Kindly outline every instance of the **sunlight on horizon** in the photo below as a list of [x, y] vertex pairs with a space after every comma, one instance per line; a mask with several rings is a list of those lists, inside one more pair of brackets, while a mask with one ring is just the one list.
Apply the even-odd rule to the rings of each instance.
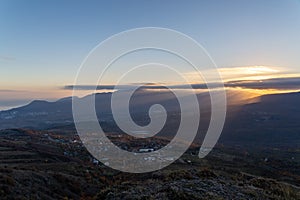
[[[54, 100], [66, 97], [72, 96], [73, 91], [71, 89], [67, 89], [63, 86], [37, 86], [33, 88], [21, 87], [17, 90], [10, 90], [0, 89], [0, 99], [2, 102], [0, 107], [4, 108], [17, 107], [18, 103], [8, 105], [8, 101], [22, 102], [24, 103], [19, 103], [20, 106], [31, 101], [37, 99], [54, 101]], [[300, 77], [300, 73], [296, 73], [285, 71], [285, 68], [265, 66], [256, 65], [254, 66], [230, 67], [219, 68], [218, 70], [225, 83], [230, 83], [230, 81], [249, 81], [254, 83], [276, 78], [291, 78]], [[233, 85], [224, 89], [231, 95], [228, 95], [232, 102], [240, 102], [247, 103], [264, 95], [288, 93], [293, 92], [298, 92], [298, 89], [271, 89], [269, 88], [253, 89], [245, 87], [239, 87]], [[190, 84], [203, 84], [203, 80], [199, 74], [195, 72], [183, 74], [187, 80], [188, 79]], [[80, 98], [93, 93], [102, 93], [113, 92], [108, 89], [92, 91], [87, 89], [80, 91]], [[207, 92], [207, 89], [203, 89], [195, 89], [195, 92], [201, 93]], [[163, 83], [166, 85], [180, 85], [180, 83]], [[149, 85], [151, 83], [145, 83], [145, 85]], [[134, 84], [133, 82], [128, 84]], [[150, 89], [154, 91], [156, 89]], [[213, 72], [211, 72], [213, 77]]]
[[[240, 80], [238, 81], [247, 80], [251, 80], [255, 81], [264, 80], [274, 78], [283, 78], [296, 77], [300, 77], [300, 73], [290, 72], [285, 70], [285, 68], [274, 67], [266, 66], [255, 65], [253, 66], [249, 66], [231, 67], [227, 67], [219, 68], [217, 69], [224, 82], [233, 81]], [[185, 74], [186, 78], [187, 77], [195, 83], [199, 83], [199, 76], [198, 72], [190, 72]], [[214, 74], [213, 76], [214, 71], [207, 71], [204, 73], [211, 73], [213, 78]]]

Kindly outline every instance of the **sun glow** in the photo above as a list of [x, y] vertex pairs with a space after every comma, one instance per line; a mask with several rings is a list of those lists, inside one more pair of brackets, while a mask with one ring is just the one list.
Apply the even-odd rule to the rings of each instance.
[[244, 67], [245, 69], [245, 74], [258, 74], [273, 73], [278, 73], [279, 71], [280, 70], [269, 68], [271, 67], [261, 66], [252, 66], [248, 67]]
[[261, 66], [244, 66], [242, 67], [219, 68], [219, 72], [220, 73], [224, 80], [228, 81], [237, 80], [261, 80], [273, 78], [278, 76], [281, 71], [280, 69], [275, 67]]
[[[294, 73], [291, 71], [287, 71], [286, 68], [263, 66], [257, 65], [255, 66], [228, 67], [222, 68], [218, 68], [218, 71], [223, 80], [224, 84], [237, 81], [242, 83], [253, 82], [253, 83], [265, 81], [269, 79], [284, 78], [289, 78], [300, 77], [300, 73]], [[252, 102], [259, 101], [259, 97], [270, 94], [274, 94], [295, 92], [299, 90], [291, 89], [275, 89], [264, 87], [266, 88], [260, 88], [256, 89], [244, 87], [235, 86], [235, 83], [230, 87], [225, 88], [228, 93], [228, 97], [229, 95], [232, 103], [247, 103]], [[188, 80], [193, 80], [193, 83], [199, 83], [199, 80], [203, 82], [200, 83], [204, 83], [199, 74], [195, 73], [189, 73], [185, 75], [190, 79]], [[215, 71], [207, 71], [204, 73], [211, 73], [211, 77], [215, 77], [214, 76]], [[203, 90], [200, 91], [203, 92]]]
[[[285, 73], [285, 70], [281, 68], [276, 67], [262, 66], [242, 66], [240, 67], [229, 67], [219, 68], [217, 69], [220, 75], [224, 82], [230, 81], [241, 80], [262, 80], [274, 78], [294, 76], [294, 74]], [[202, 80], [201, 76], [196, 72], [189, 72], [184, 75], [186, 76], [188, 80], [192, 80], [192, 82], [199, 83], [199, 80]], [[207, 77], [211, 77], [210, 81], [211, 80], [215, 78], [213, 77], [216, 77], [215, 72], [214, 70], [207, 70], [209, 71], [202, 72], [200, 73], [205, 73]]]

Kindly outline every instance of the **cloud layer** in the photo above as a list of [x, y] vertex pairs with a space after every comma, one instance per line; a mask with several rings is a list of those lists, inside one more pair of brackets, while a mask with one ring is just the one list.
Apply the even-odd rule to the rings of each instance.
[[[256, 89], [260, 89], [289, 90], [300, 90], [300, 77], [294, 77], [290, 78], [277, 78], [262, 80], [245, 80], [231, 81], [224, 83], [225, 88], [233, 88]], [[78, 85], [76, 86], [72, 85], [68, 85], [63, 88], [67, 90], [72, 90], [75, 88], [78, 90], [94, 90], [96, 87], [96, 90], [115, 90], [114, 85], [103, 85], [99, 86], [83, 85]], [[166, 87], [161, 85], [151, 84], [145, 84], [142, 89], [165, 89]], [[191, 87], [187, 85], [170, 85], [172, 86], [167, 86], [171, 89], [188, 89]], [[192, 88], [197, 89], [207, 89], [207, 85], [205, 84], [191, 84]], [[134, 86], [132, 85], [121, 85], [119, 88], [126, 90]], [[222, 84], [218, 83], [211, 83], [210, 85], [214, 88], [219, 88]]]
[[238, 81], [231, 81], [227, 83], [226, 84], [227, 87], [236, 87], [250, 89], [266, 89], [285, 90], [300, 90], [300, 77], [294, 77], [292, 78], [276, 78], [263, 80], [257, 81], [244, 81], [246, 80]]

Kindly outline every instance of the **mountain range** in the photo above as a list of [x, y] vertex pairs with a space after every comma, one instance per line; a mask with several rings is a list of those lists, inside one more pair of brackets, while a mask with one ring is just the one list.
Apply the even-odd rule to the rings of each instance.
[[[266, 95], [259, 97], [254, 103], [236, 104], [232, 104], [228, 105], [226, 122], [224, 128], [220, 141], [222, 143], [236, 145], [255, 145], [277, 147], [300, 147], [300, 114], [300, 109], [299, 105], [300, 99], [300, 93], [293, 93]], [[73, 122], [72, 111], [72, 97], [67, 97], [54, 102], [36, 100], [25, 106], [5, 111], [0, 111], [0, 129], [18, 128], [37, 129], [50, 129], [54, 127], [59, 127], [63, 128], [69, 126], [75, 131]], [[140, 125], [145, 125], [151, 122], [147, 112], [152, 104], [156, 103], [160, 103], [166, 108], [170, 124], [166, 129], [166, 136], [170, 136], [170, 132], [175, 133], [180, 121], [180, 108], [177, 100], [173, 94], [169, 92], [159, 92], [139, 91], [134, 96], [130, 102], [130, 112], [134, 121]], [[111, 113], [110, 102], [112, 93], [98, 93], [100, 94], [90, 95], [81, 98], [82, 102], [90, 98], [95, 98], [96, 106], [96, 111], [99, 121], [106, 124], [107, 131], [112, 132], [118, 132], [120, 131], [116, 126]], [[199, 103], [201, 111], [201, 119], [198, 138], [203, 138], [203, 134], [207, 128], [210, 118], [210, 102], [208, 94], [198, 94]]]

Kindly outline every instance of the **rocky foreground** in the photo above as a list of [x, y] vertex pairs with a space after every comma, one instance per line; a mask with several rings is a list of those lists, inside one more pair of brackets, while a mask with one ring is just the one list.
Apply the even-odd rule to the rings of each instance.
[[59, 134], [47, 131], [16, 130], [0, 131], [0, 199], [296, 199], [300, 199], [300, 170], [299, 154], [298, 150], [286, 151], [282, 154], [276, 153], [270, 153], [271, 149], [258, 152], [249, 152], [241, 149], [233, 148], [217, 147], [207, 158], [200, 160], [197, 156], [197, 149], [191, 149], [180, 159], [170, 166], [162, 170], [145, 174], [134, 174], [122, 173], [108, 168], [100, 163], [96, 163], [74, 134], [64, 133]]

